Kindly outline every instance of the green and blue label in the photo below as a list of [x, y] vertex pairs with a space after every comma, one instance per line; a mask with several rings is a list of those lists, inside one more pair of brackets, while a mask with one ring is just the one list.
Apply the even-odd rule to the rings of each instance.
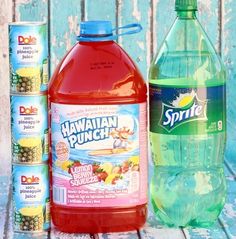
[[160, 87], [150, 84], [150, 128], [151, 132], [163, 134], [171, 134], [178, 135], [182, 134], [186, 135], [195, 134], [208, 134], [220, 132], [224, 132], [226, 127], [225, 99], [225, 85], [205, 88], [206, 87], [198, 88], [174, 88]]

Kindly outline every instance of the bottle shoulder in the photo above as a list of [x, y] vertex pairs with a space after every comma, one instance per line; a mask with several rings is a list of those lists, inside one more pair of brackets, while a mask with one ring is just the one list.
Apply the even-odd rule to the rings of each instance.
[[216, 52], [211, 42], [203, 29], [197, 19], [188, 20], [176, 19], [176, 20], [153, 61], [150, 67], [149, 74], [149, 82], [165, 84], [173, 84], [173, 82], [185, 85], [217, 85], [224, 84], [226, 79], [226, 71], [222, 61]]
[[75, 99], [79, 99], [86, 102], [89, 99], [106, 100], [111, 102], [123, 99], [130, 100], [137, 100], [141, 97], [143, 99], [146, 94], [146, 84], [141, 74], [135, 64], [128, 55], [119, 45], [113, 42], [94, 43], [90, 44], [86, 43], [77, 43], [75, 47], [72, 49], [58, 66], [54, 73], [49, 86], [49, 94], [54, 98], [64, 98], [68, 96]]

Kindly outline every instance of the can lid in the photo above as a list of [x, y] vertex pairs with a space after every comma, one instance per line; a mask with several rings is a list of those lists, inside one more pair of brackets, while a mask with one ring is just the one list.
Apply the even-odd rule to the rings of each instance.
[[176, 0], [175, 3], [175, 10], [178, 11], [197, 11], [197, 0]]
[[14, 167], [18, 167], [16, 166], [23, 167], [32, 167], [30, 168], [34, 167], [38, 167], [40, 166], [47, 167], [49, 166], [49, 162], [47, 161], [41, 161], [43, 162], [31, 163], [24, 163], [16, 162], [12, 162], [11, 166]]
[[10, 91], [10, 96], [14, 96], [25, 97], [42, 96], [47, 96], [48, 92], [47, 89], [46, 91], [34, 92], [22, 92]]
[[8, 25], [11, 26], [38, 26], [45, 25], [48, 23], [45, 21], [36, 21], [38, 22], [34, 21], [18, 21], [16, 22], [9, 22]]

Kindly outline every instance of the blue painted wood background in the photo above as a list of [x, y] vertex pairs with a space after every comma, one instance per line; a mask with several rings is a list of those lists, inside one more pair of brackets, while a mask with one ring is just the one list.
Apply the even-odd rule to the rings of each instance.
[[[11, 230], [6, 226], [11, 218], [4, 218], [4, 212], [10, 207], [8, 189], [10, 170], [10, 128], [8, 58], [8, 46], [7, 23], [13, 21], [47, 21], [48, 25], [51, 73], [63, 56], [76, 42], [76, 36], [79, 31], [79, 23], [83, 20], [93, 20], [104, 19], [111, 20], [114, 26], [119, 26], [135, 22], [141, 23], [144, 29], [141, 33], [134, 35], [119, 38], [118, 42], [129, 54], [135, 61], [141, 70], [145, 79], [147, 78], [147, 71], [153, 56], [160, 46], [167, 32], [175, 18], [174, 5], [174, 0], [47, 0], [0, 0], [0, 161], [0, 213], [0, 229], [2, 224], [9, 238], [14, 238]], [[182, 238], [195, 239], [201, 238], [218, 239], [236, 239], [236, 92], [236, 0], [199, 0], [199, 19], [213, 43], [217, 51], [221, 56], [227, 68], [228, 73], [227, 90], [227, 114], [228, 136], [227, 148], [225, 156], [225, 166], [229, 189], [228, 195], [228, 201], [215, 227], [209, 230], [166, 230], [162, 230], [151, 211], [147, 225], [137, 236], [137, 232], [132, 232], [128, 234], [121, 234], [114, 236], [108, 235], [99, 235], [95, 238], [158, 238], [178, 239]], [[52, 232], [52, 238], [60, 238], [59, 232]], [[65, 236], [62, 238], [91, 238], [86, 236], [76, 237]], [[0, 238], [3, 235], [0, 230]]]
[[[156, 53], [175, 18], [174, 4], [174, 0], [49, 0], [1, 0], [0, 13], [0, 28], [1, 32], [0, 37], [0, 87], [2, 90], [0, 93], [0, 104], [4, 106], [0, 113], [0, 157], [9, 161], [10, 157], [9, 142], [10, 138], [8, 116], [9, 118], [8, 99], [9, 92], [8, 67], [8, 48], [7, 23], [13, 21], [47, 21], [49, 28], [49, 43], [51, 66], [51, 73], [64, 55], [76, 42], [76, 36], [79, 31], [79, 23], [83, 20], [91, 20], [104, 19], [111, 20], [114, 26], [119, 26], [135, 22], [140, 22], [144, 29], [141, 33], [119, 38], [118, 42], [130, 55], [135, 61], [141, 70], [146, 80], [147, 76], [147, 71], [154, 54]], [[198, 17], [213, 43], [217, 51], [222, 57], [228, 71], [227, 93], [228, 131], [228, 144], [226, 156], [230, 160], [229, 164], [236, 160], [236, 147], [232, 147], [236, 144], [236, 94], [234, 93], [236, 88], [235, 78], [236, 70], [236, 1], [232, 0], [199, 0], [199, 10]]]

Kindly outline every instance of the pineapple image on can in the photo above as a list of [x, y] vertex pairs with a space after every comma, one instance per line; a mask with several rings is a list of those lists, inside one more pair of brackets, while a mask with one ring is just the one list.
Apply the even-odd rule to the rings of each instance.
[[10, 72], [10, 89], [12, 93], [37, 94], [41, 92], [46, 91], [48, 86], [48, 57], [47, 24], [42, 22], [14, 22], [9, 24], [9, 50]]
[[16, 84], [16, 91], [21, 93], [38, 92], [40, 91], [41, 83], [41, 74], [40, 67], [27, 67], [23, 68], [19, 68], [16, 72], [17, 83]]
[[37, 137], [31, 138], [22, 138], [18, 141], [19, 149], [17, 157], [18, 162], [25, 163], [37, 163], [41, 162], [42, 158], [42, 147], [41, 138]]
[[45, 164], [32, 165], [12, 164], [12, 189], [13, 199], [14, 231], [35, 232], [40, 232], [49, 230], [50, 226], [50, 212], [49, 181], [49, 177], [48, 166]]
[[18, 163], [39, 163], [46, 162], [48, 159], [49, 148], [48, 141], [48, 119], [47, 98], [47, 94], [35, 95], [16, 95], [12, 94], [10, 98], [11, 100], [11, 119], [12, 141], [12, 154], [13, 162]]
[[43, 213], [43, 206], [41, 205], [42, 206], [32, 207], [25, 207], [20, 209], [19, 211], [15, 212], [15, 223], [19, 224], [19, 229], [22, 231], [42, 231], [43, 229], [43, 224], [44, 220]]

